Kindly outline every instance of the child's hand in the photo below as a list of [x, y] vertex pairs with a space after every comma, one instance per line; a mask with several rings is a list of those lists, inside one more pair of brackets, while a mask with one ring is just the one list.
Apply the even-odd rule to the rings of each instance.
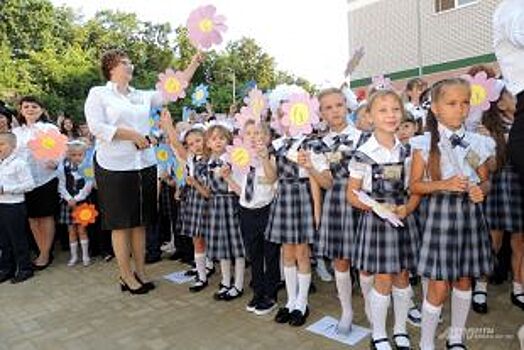
[[231, 170], [228, 165], [224, 165], [218, 170], [218, 174], [221, 178], [226, 179], [231, 175]]
[[185, 181], [188, 186], [194, 187], [195, 181], [195, 179], [191, 176], [187, 176]]
[[297, 161], [298, 165], [301, 166], [306, 169], [309, 170], [313, 168], [313, 163], [312, 165], [310, 154], [309, 152], [304, 150], [300, 150], [299, 152], [298, 150]]
[[71, 208], [75, 207], [77, 203], [76, 202], [76, 201], [72, 199], [72, 200], [67, 201], [69, 207]]
[[464, 192], [467, 190], [468, 186], [468, 181], [466, 177], [457, 175], [445, 181], [446, 182], [445, 189], [445, 190], [453, 192]]
[[262, 159], [267, 159], [269, 156], [268, 147], [260, 140], [258, 141], [257, 141], [255, 150], [256, 150], [258, 156]]
[[160, 117], [159, 124], [161, 128], [161, 129], [165, 131], [174, 129], [173, 122], [170, 113], [167, 109], [168, 108], [164, 108], [161, 112]]
[[480, 187], [477, 185], [473, 185], [469, 187], [469, 197], [471, 201], [475, 203], [479, 203], [483, 201], [484, 199], [484, 194]]

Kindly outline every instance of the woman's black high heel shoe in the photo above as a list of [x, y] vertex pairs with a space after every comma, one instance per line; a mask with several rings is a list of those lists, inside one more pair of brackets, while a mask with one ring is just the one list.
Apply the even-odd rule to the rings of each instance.
[[149, 291], [149, 289], [143, 285], [136, 289], [131, 289], [124, 280], [120, 277], [120, 282], [119, 282], [121, 289], [122, 292], [126, 292], [127, 291], [135, 295], [147, 294]]
[[156, 287], [153, 282], [146, 282], [144, 283], [135, 272], [134, 274], [135, 278], [140, 284], [148, 289], [148, 291], [154, 290]]

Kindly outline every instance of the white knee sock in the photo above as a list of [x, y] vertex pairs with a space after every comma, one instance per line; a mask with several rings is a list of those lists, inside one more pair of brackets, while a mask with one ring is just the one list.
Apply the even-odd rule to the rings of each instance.
[[349, 270], [345, 272], [340, 272], [335, 269], [335, 277], [338, 294], [339, 299], [341, 304], [342, 312], [341, 318], [339, 323], [342, 328], [346, 328], [350, 327], [352, 322], [353, 316], [352, 303], [351, 305], [352, 293], [351, 278]]
[[453, 288], [451, 302], [451, 326], [449, 331], [448, 338], [450, 344], [458, 343], [462, 343], [463, 340], [462, 337], [466, 323], [471, 304], [472, 292], [471, 290], [463, 291]]
[[237, 290], [242, 291], [243, 289], [244, 278], [245, 264], [245, 258], [236, 258], [235, 261], [235, 286]]
[[429, 283], [429, 279], [425, 277], [422, 277], [422, 284], [423, 296], [423, 300], [426, 300], [427, 294]]
[[83, 261], [89, 260], [90, 259], [89, 254], [89, 240], [87, 239], [82, 239], [80, 241], [82, 253]]
[[309, 289], [311, 281], [311, 273], [304, 274], [302, 273], [298, 273], [298, 291], [296, 303], [295, 308], [299, 310], [304, 314], [308, 303], [308, 297]]
[[369, 297], [369, 293], [372, 289], [374, 281], [374, 276], [372, 275], [368, 275], [360, 274], [359, 277], [362, 294], [364, 299], [365, 313], [370, 325], [372, 320], [371, 315], [369, 300], [368, 295]]
[[287, 295], [287, 302], [286, 306], [290, 311], [295, 309], [295, 307], [297, 296], [297, 266], [284, 266], [283, 270], [284, 270], [285, 283], [286, 287]]
[[70, 243], [70, 251], [71, 257], [69, 263], [76, 263], [77, 260], [78, 262], [78, 242], [76, 241]]
[[222, 285], [229, 287], [231, 286], [231, 260], [227, 259], [222, 259], [221, 258], [220, 263], [222, 278]]
[[212, 269], [214, 268], [214, 264], [213, 260], [212, 260], [208, 258], [206, 258], [205, 267], [208, 269]]
[[410, 286], [402, 289], [393, 286], [392, 291], [393, 301], [394, 305], [393, 305], [395, 317], [394, 334], [403, 334], [407, 333], [406, 328], [406, 324], [409, 307], [411, 301], [412, 291]]
[[206, 260], [205, 253], [195, 253], [194, 256], [196, 269], [198, 274], [198, 279], [203, 282], [207, 281], [206, 262]]
[[424, 350], [432, 350], [436, 347], [434, 343], [436, 330], [438, 326], [440, 316], [442, 309], [442, 305], [438, 306], [435, 306], [431, 304], [425, 299], [422, 306], [422, 316], [421, 331], [420, 348]]
[[387, 338], [386, 325], [386, 320], [389, 306], [390, 302], [390, 295], [383, 295], [378, 292], [373, 288], [368, 295], [369, 298], [372, 322], [372, 339], [376, 339]]

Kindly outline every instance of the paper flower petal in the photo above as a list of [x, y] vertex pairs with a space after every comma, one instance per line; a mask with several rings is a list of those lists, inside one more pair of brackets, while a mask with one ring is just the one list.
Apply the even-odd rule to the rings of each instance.
[[308, 94], [295, 94], [290, 96], [289, 100], [283, 104], [282, 109], [284, 115], [280, 123], [285, 127], [287, 127], [290, 135], [295, 136], [301, 134], [307, 134], [311, 133], [313, 129], [312, 126], [319, 123], [318, 108], [319, 106], [318, 101], [315, 97], [311, 98]]
[[188, 83], [184, 76], [182, 72], [176, 72], [171, 69], [167, 69], [164, 73], [160, 73], [158, 76], [159, 80], [156, 85], [156, 89], [162, 93], [164, 100], [169, 101], [175, 101], [180, 98], [185, 98], [185, 90], [188, 85]]
[[50, 130], [45, 132], [41, 131], [36, 132], [34, 138], [28, 142], [28, 146], [34, 158], [43, 161], [56, 161], [64, 156], [67, 148], [67, 144], [68, 140], [66, 136], [61, 134], [56, 130]]
[[462, 77], [470, 83], [471, 91], [470, 110], [470, 114], [480, 113], [489, 109], [491, 102], [497, 101], [500, 96], [501, 90], [497, 88], [496, 79], [492, 78], [488, 78], [486, 72], [480, 71], [474, 76], [466, 75]]
[[197, 107], [205, 105], [209, 96], [208, 86], [207, 86], [203, 84], [199, 84], [195, 89], [192, 95], [192, 104]]
[[98, 216], [98, 212], [93, 204], [83, 203], [83, 204], [76, 206], [72, 213], [73, 217], [73, 222], [82, 226], [87, 226], [91, 224], [95, 223], [96, 217]]
[[246, 105], [250, 110], [253, 115], [259, 118], [261, 115], [268, 106], [268, 100], [261, 90], [255, 88], [251, 89], [244, 101]]
[[239, 138], [235, 138], [232, 146], [227, 146], [227, 161], [231, 164], [233, 171], [244, 173], [248, 172], [251, 166], [255, 166], [255, 154], [253, 150], [245, 143]]
[[159, 165], [162, 166], [167, 167], [173, 164], [175, 158], [173, 152], [169, 146], [170, 145], [164, 144], [160, 144], [156, 146], [155, 154], [156, 152], [156, 158], [158, 162]]
[[220, 44], [222, 41], [222, 33], [226, 31], [227, 27], [224, 23], [226, 19], [224, 16], [216, 15], [216, 8], [212, 5], [208, 5], [199, 7], [191, 12], [187, 21], [188, 34], [191, 41], [196, 45], [202, 48], [206, 49], [210, 48], [213, 44]]

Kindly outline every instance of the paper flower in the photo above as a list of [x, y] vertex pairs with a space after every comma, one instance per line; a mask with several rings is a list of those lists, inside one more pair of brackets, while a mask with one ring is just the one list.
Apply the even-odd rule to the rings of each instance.
[[254, 152], [251, 147], [250, 147], [239, 138], [235, 138], [232, 145], [226, 147], [227, 153], [227, 161], [232, 165], [233, 171], [237, 171], [243, 173], [248, 173], [250, 166], [255, 166], [255, 156]]
[[480, 71], [474, 77], [467, 75], [462, 77], [469, 82], [471, 87], [470, 113], [474, 113], [486, 111], [490, 108], [490, 103], [497, 100], [500, 97], [501, 89], [497, 88], [496, 79], [492, 78], [488, 78], [486, 72]]
[[256, 116], [253, 114], [251, 109], [247, 107], [242, 107], [240, 111], [240, 113], [236, 113], [235, 116], [235, 127], [239, 129], [241, 133], [244, 131], [244, 127], [247, 121], [252, 120], [256, 122], [254, 123], [259, 123], [260, 121], [260, 116]]
[[66, 151], [67, 147], [68, 138], [56, 130], [50, 130], [46, 131], [37, 131], [34, 138], [28, 142], [28, 146], [32, 153], [35, 158], [42, 161], [56, 161], [63, 157]]
[[160, 126], [160, 117], [161, 109], [157, 108], [153, 108], [150, 112], [149, 118], [150, 134], [156, 135], [160, 134], [161, 131]]
[[227, 27], [224, 23], [226, 19], [224, 16], [216, 15], [216, 8], [212, 5], [206, 5], [208, 6], [203, 6], [196, 9], [191, 12], [187, 21], [188, 34], [191, 41], [196, 45], [206, 49], [210, 48], [214, 44], [220, 44], [222, 41], [222, 37], [221, 33], [226, 31]]
[[94, 169], [93, 162], [94, 152], [94, 148], [90, 147], [85, 153], [84, 159], [78, 168], [78, 174], [86, 180], [93, 180], [94, 178]]
[[167, 168], [173, 164], [174, 160], [174, 155], [169, 145], [165, 144], [160, 144], [156, 146], [156, 157], [159, 166]]
[[313, 130], [313, 126], [319, 122], [318, 112], [319, 104], [316, 98], [312, 98], [307, 94], [295, 94], [290, 96], [288, 101], [282, 105], [282, 110], [284, 115], [280, 123], [285, 127], [287, 127], [291, 136], [295, 136], [301, 134], [310, 134]]
[[376, 76], [372, 77], [372, 85], [375, 89], [380, 90], [392, 89], [391, 79], [389, 78], [384, 77], [383, 75], [378, 75], [380, 76]]
[[156, 89], [162, 93], [164, 100], [169, 101], [175, 101], [180, 98], [185, 98], [185, 90], [188, 84], [182, 72], [176, 72], [171, 69], [167, 69], [164, 73], [160, 73], [158, 76], [159, 80], [156, 85]]
[[98, 212], [93, 204], [83, 203], [83, 204], [76, 206], [72, 213], [73, 218], [73, 222], [82, 226], [87, 226], [91, 224], [95, 223], [96, 217], [98, 216]]
[[209, 87], [203, 84], [199, 84], [195, 89], [195, 90], [192, 95], [192, 104], [197, 107], [205, 105], [206, 102], [209, 95], [208, 88]]
[[183, 163], [179, 162], [175, 159], [174, 165], [173, 166], [174, 172], [174, 176], [176, 180], [178, 186], [181, 187], [185, 185], [185, 168]]
[[251, 90], [246, 98], [243, 99], [246, 105], [250, 110], [253, 115], [257, 117], [260, 117], [262, 113], [268, 106], [268, 100], [261, 90], [255, 88]]

